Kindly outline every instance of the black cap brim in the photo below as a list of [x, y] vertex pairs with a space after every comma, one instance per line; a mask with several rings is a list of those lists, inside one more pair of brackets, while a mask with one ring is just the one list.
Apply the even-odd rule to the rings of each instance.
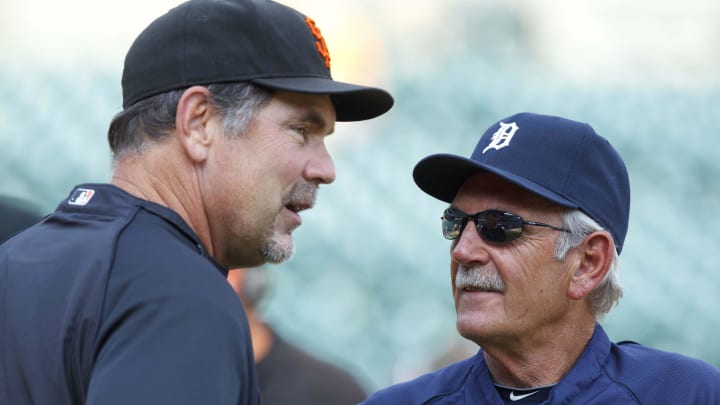
[[294, 77], [290, 78], [262, 78], [250, 79], [254, 83], [271, 89], [313, 94], [329, 94], [335, 108], [337, 121], [360, 121], [374, 118], [387, 112], [394, 104], [393, 98], [387, 91], [377, 88], [358, 85], [336, 81], [322, 77]]

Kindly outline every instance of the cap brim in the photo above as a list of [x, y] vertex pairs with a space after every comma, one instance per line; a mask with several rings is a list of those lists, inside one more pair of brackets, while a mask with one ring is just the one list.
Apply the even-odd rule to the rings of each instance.
[[370, 87], [335, 81], [327, 78], [317, 77], [295, 77], [291, 78], [265, 78], [251, 79], [253, 83], [273, 89], [313, 94], [328, 94], [331, 98], [336, 111], [336, 121], [359, 121], [374, 118], [390, 110], [394, 103], [392, 96], [386, 91], [378, 88]]
[[490, 172], [535, 194], [563, 206], [571, 208], [579, 208], [578, 204], [538, 184], [503, 170], [460, 156], [448, 154], [434, 154], [423, 159], [414, 167], [413, 178], [418, 187], [428, 194], [440, 200], [447, 202], [452, 202], [460, 188], [468, 177], [478, 172]]

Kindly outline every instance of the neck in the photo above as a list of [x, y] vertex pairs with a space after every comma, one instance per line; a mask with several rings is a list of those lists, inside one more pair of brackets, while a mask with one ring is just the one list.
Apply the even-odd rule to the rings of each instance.
[[595, 326], [594, 321], [591, 325], [553, 330], [551, 337], [540, 339], [536, 338], [525, 340], [514, 338], [504, 340], [502, 344], [489, 343], [485, 345], [481, 344], [486, 362], [495, 383], [509, 387], [526, 388], [546, 386], [558, 383], [571, 369], [584, 350], [592, 336]]
[[210, 255], [214, 256], [208, 221], [203, 207], [197, 182], [190, 164], [181, 154], [173, 153], [172, 144], [157, 144], [144, 150], [142, 154], [132, 154], [120, 157], [114, 162], [114, 166], [111, 183], [138, 198], [153, 202], [167, 207], [178, 214], [198, 236]]

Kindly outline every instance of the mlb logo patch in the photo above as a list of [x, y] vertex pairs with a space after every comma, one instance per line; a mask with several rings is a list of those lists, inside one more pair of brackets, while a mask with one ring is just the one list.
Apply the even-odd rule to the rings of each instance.
[[95, 192], [93, 189], [89, 189], [77, 188], [73, 193], [70, 198], [68, 202], [71, 205], [75, 205], [84, 206], [88, 204]]

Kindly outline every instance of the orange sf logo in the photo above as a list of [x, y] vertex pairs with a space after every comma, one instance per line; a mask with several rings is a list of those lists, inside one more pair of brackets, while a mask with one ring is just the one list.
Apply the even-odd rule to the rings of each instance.
[[319, 53], [325, 61], [325, 67], [330, 70], [330, 56], [328, 48], [319, 28], [317, 27], [315, 22], [310, 17], [306, 17], [306, 22], [312, 34], [316, 40], [315, 44]]

